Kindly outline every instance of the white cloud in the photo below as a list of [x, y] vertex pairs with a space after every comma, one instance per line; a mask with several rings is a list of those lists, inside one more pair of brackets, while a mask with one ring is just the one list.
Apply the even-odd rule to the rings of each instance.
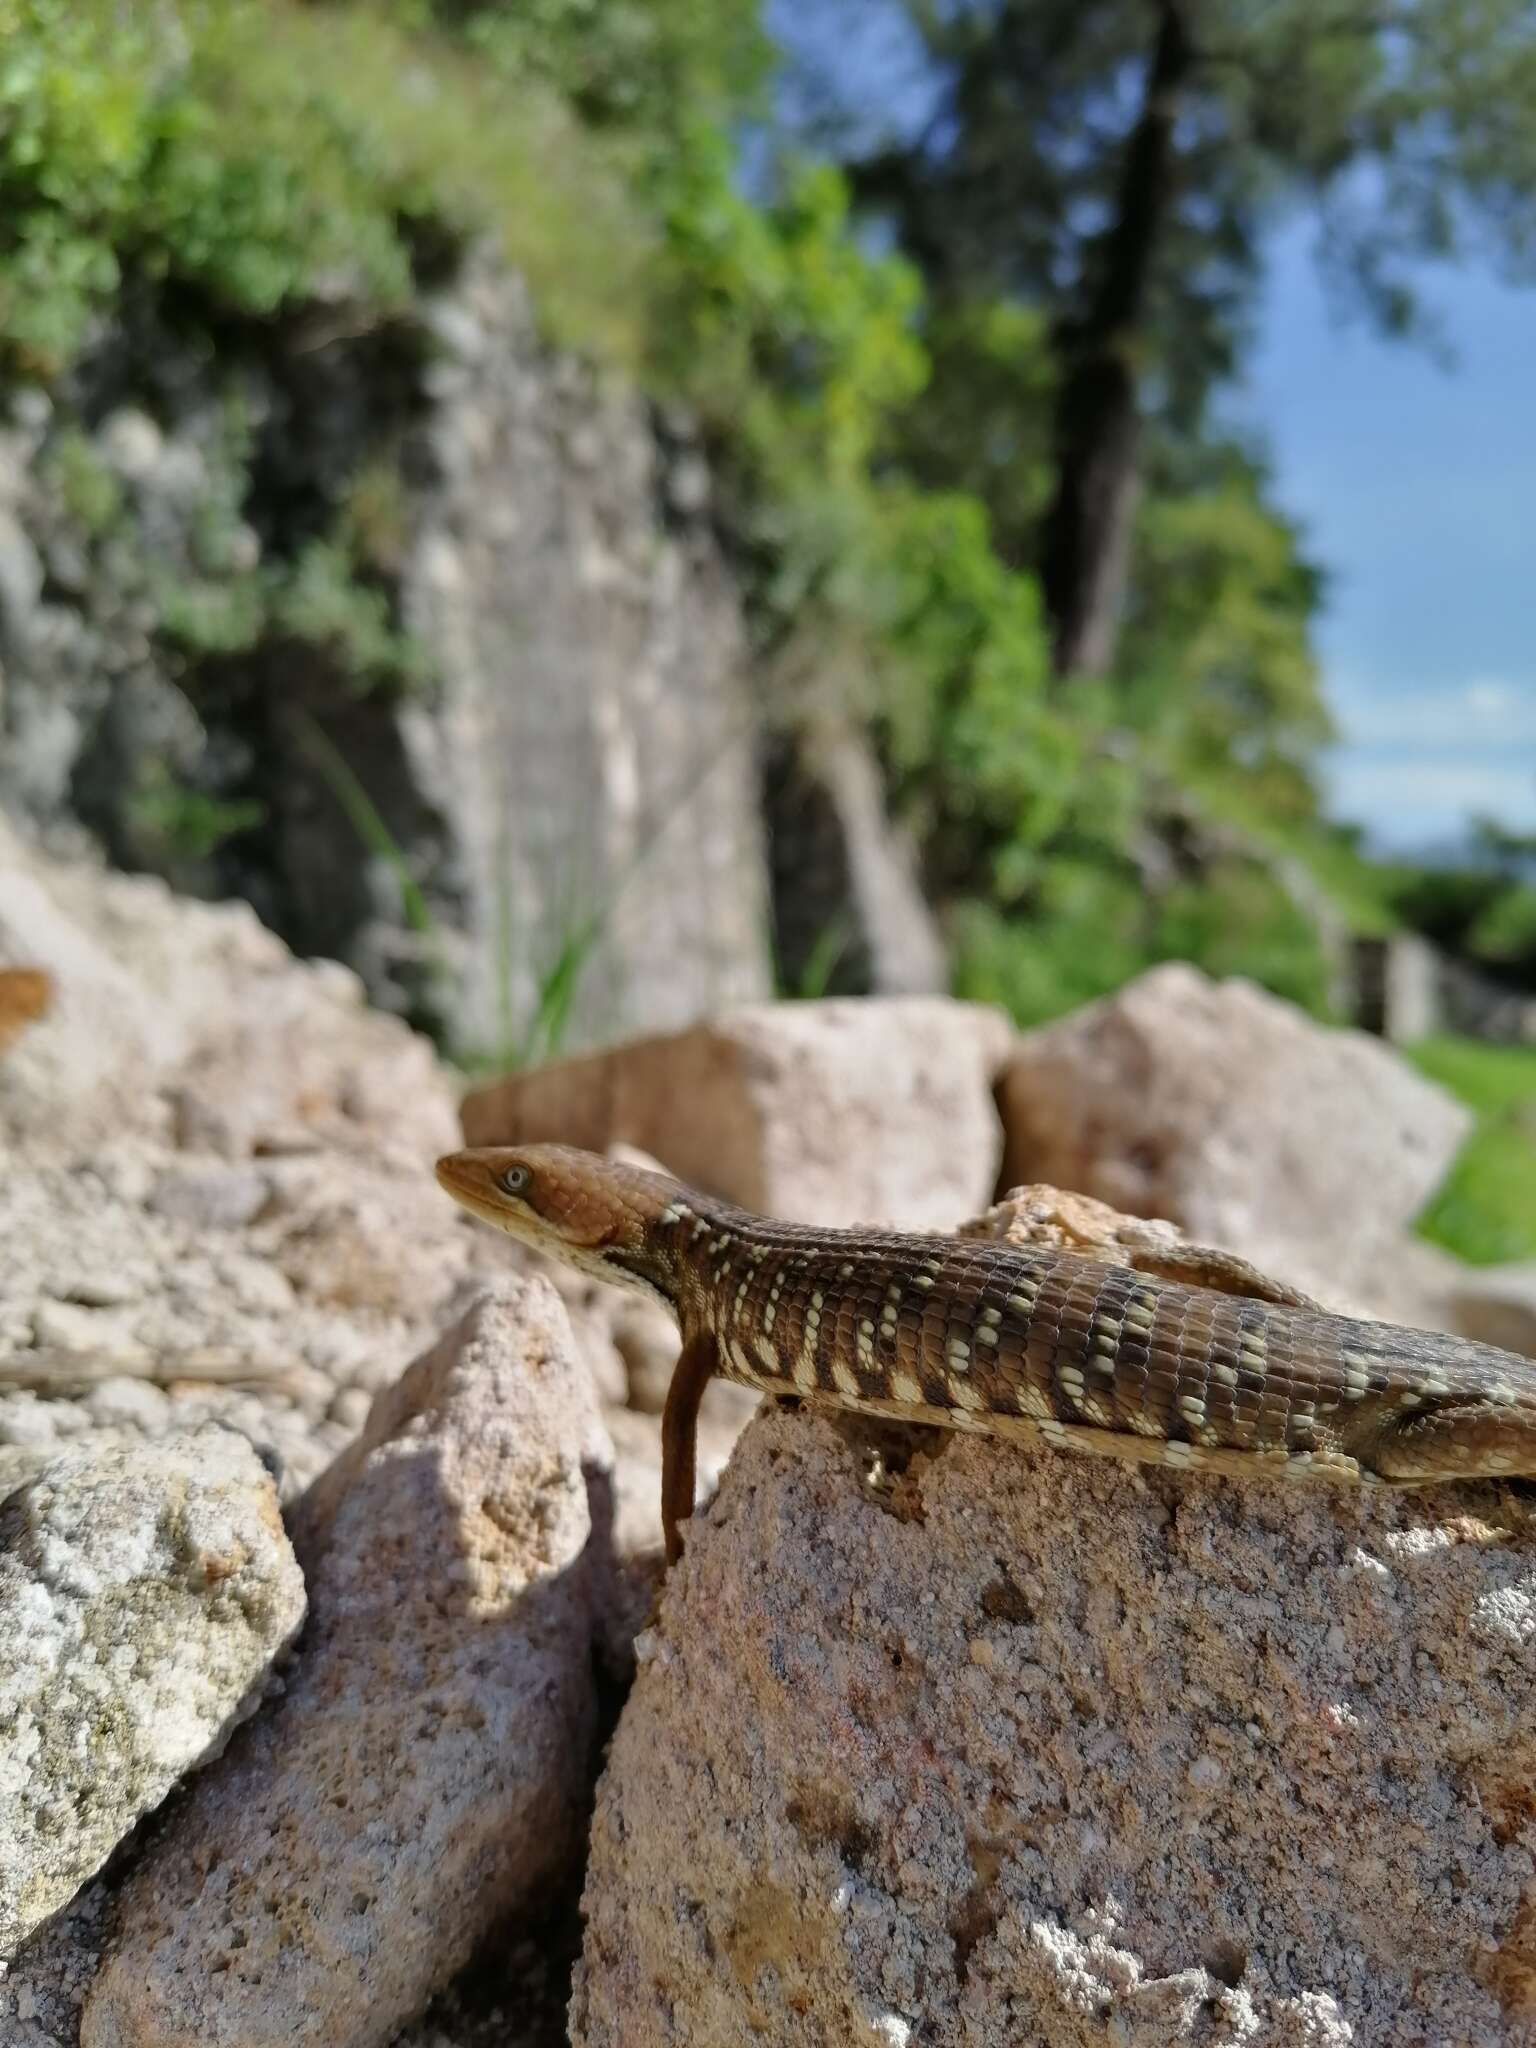
[[1529, 747], [1536, 756], [1536, 680], [1525, 682], [1494, 676], [1480, 676], [1438, 689], [1395, 690], [1347, 676], [1331, 679], [1328, 694], [1344, 745], [1355, 747], [1387, 747], [1417, 751]]
[[1328, 694], [1341, 738], [1324, 765], [1331, 814], [1364, 825], [1374, 843], [1404, 850], [1463, 839], [1473, 817], [1491, 816], [1524, 831], [1536, 824], [1536, 684], [1497, 674], [1475, 675], [1438, 688], [1398, 688], [1347, 671], [1332, 677]]
[[1416, 848], [1464, 837], [1471, 818], [1489, 815], [1523, 831], [1536, 827], [1536, 760], [1414, 757], [1411, 753], [1384, 758], [1367, 751], [1340, 749], [1332, 756], [1326, 776], [1331, 814], [1365, 825], [1373, 841], [1399, 848]]

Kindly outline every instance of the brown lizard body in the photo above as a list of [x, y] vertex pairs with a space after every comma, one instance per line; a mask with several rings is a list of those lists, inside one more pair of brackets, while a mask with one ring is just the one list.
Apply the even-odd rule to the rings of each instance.
[[441, 1185], [475, 1215], [582, 1270], [661, 1299], [677, 1318], [684, 1342], [664, 1415], [663, 1515], [669, 1560], [694, 1499], [694, 1416], [704, 1387], [715, 1372], [758, 1390], [901, 1420], [968, 1430], [1195, 1470], [1401, 1485], [1536, 1473], [1536, 1362], [1481, 1344], [1174, 1281], [1059, 1248], [794, 1225], [751, 1214], [657, 1174], [564, 1147], [532, 1146], [463, 1151], [438, 1162]]

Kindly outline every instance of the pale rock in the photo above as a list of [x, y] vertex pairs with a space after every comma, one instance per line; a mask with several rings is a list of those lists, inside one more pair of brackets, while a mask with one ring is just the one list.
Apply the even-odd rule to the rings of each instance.
[[1199, 1243], [1218, 1245], [1275, 1271], [1332, 1306], [1386, 1308], [1378, 1270], [1437, 1185], [1470, 1127], [1470, 1114], [1376, 1039], [1320, 1026], [1295, 1007], [1241, 981], [1214, 982], [1190, 967], [1176, 963], [1148, 972], [1119, 993], [1021, 1039], [1002, 1079], [998, 1099], [1006, 1131], [1003, 1182], [1044, 1181], [1096, 1197], [1134, 1215], [1170, 1218]]
[[730, 1011], [690, 1030], [515, 1075], [467, 1095], [461, 1110], [470, 1145], [556, 1140], [601, 1152], [618, 1142], [639, 1146], [684, 1181], [762, 1212], [831, 1225], [884, 1222], [910, 1229], [945, 1228], [991, 1199], [1000, 1155], [1000, 1134], [991, 1090], [1012, 1039], [1001, 1013], [940, 996], [761, 1005]]
[[136, 1364], [149, 1358], [148, 1352], [127, 1327], [121, 1312], [79, 1306], [69, 1302], [45, 1301], [38, 1306], [32, 1316], [33, 1343], [37, 1348], [50, 1348], [116, 1363]]
[[89, 861], [58, 861], [36, 851], [0, 822], [0, 965], [43, 969], [54, 981], [53, 1004], [0, 1061], [0, 1137], [42, 1146], [50, 1157], [137, 1130], [161, 1138], [171, 1126], [181, 1146], [239, 1159], [298, 1136], [314, 1144], [386, 1147], [423, 1165], [456, 1141], [453, 1091], [430, 1046], [397, 1020], [366, 1009], [356, 977], [332, 964], [299, 964], [243, 903], [204, 904], [176, 898], [155, 878], [107, 873]]
[[301, 1661], [284, 1695], [212, 1774], [206, 1774], [124, 1888], [117, 1945], [85, 2004], [82, 2048], [249, 2048], [383, 2044], [457, 1971], [486, 1931], [544, 1893], [578, 1858], [596, 1713], [592, 1658], [607, 1587], [608, 1449], [592, 1389], [553, 1291], [534, 1279], [489, 1296], [378, 1400], [364, 1435], [303, 1500], [295, 1521], [313, 1607]]
[[158, 1179], [145, 1205], [154, 1213], [176, 1220], [218, 1229], [238, 1229], [251, 1222], [265, 1206], [271, 1193], [268, 1174], [254, 1167], [220, 1166], [167, 1172]]
[[1400, 2048], [1409, 2041], [1505, 2048], [1536, 2038], [1536, 1827], [1528, 1791], [1536, 1758], [1536, 1527], [1512, 1489], [1491, 1485], [1405, 1495], [1161, 1473], [1090, 1458], [769, 1410], [751, 1425], [669, 1581], [598, 1792], [571, 2025], [575, 2048], [653, 2048], [764, 2039], [781, 2048], [855, 2048], [902, 2038], [937, 2048], [1048, 2042], [1055, 2048]]
[[[331, 963], [300, 963], [241, 905], [179, 901], [158, 882], [39, 852], [0, 823], [0, 962], [47, 970], [52, 1006], [5, 1047], [0, 1075], [0, 1481], [18, 1484], [68, 1438], [115, 1445], [216, 1419], [249, 1435], [280, 1471], [287, 1496], [314, 1478], [354, 1434], [361, 1409], [488, 1282], [520, 1265], [511, 1241], [470, 1225], [433, 1181], [431, 1160], [457, 1141], [456, 1085], [422, 1038], [365, 1008], [358, 977]], [[583, 1329], [595, 1378], [621, 1394], [625, 1371], [607, 1336], [608, 1307], [595, 1306]], [[98, 1382], [131, 1375], [146, 1382], [143, 1399], [95, 1400]]]
[[58, 1140], [82, 1122], [92, 1129], [91, 1111], [131, 1110], [126, 1097], [186, 1045], [181, 1027], [172, 1019], [162, 1019], [127, 969], [92, 937], [60, 912], [43, 884], [13, 861], [4, 825], [0, 823], [0, 965], [41, 969], [51, 977], [53, 992], [47, 1013], [12, 1045], [0, 1065], [0, 1138]]
[[[146, 1172], [116, 1172], [117, 1152], [95, 1152], [78, 1165], [35, 1158], [0, 1178], [0, 1467], [19, 1477], [38, 1459], [6, 1455], [36, 1441], [39, 1407], [82, 1418], [117, 1442], [135, 1425], [151, 1435], [201, 1419], [223, 1419], [278, 1457], [286, 1495], [315, 1477], [351, 1434], [332, 1412], [340, 1391], [358, 1389], [357, 1412], [489, 1280], [511, 1268], [512, 1243], [490, 1231], [470, 1229], [422, 1165], [361, 1147], [262, 1163], [259, 1176], [269, 1192], [253, 1220], [239, 1228], [230, 1219], [243, 1200], [211, 1220], [201, 1202], [157, 1201], [166, 1185], [211, 1187], [254, 1171], [140, 1142]], [[123, 1373], [158, 1383], [135, 1424], [119, 1402], [109, 1416], [94, 1399], [79, 1410], [62, 1396]], [[607, 1379], [623, 1377], [609, 1345]]]
[[273, 1665], [294, 1638], [304, 1615], [303, 1581], [282, 1526], [271, 1478], [243, 1439], [220, 1429], [207, 1429], [125, 1449], [66, 1448], [0, 1507], [0, 1856], [0, 1958], [74, 1894], [137, 1822], [186, 1774], [219, 1753], [234, 1727], [259, 1705]]

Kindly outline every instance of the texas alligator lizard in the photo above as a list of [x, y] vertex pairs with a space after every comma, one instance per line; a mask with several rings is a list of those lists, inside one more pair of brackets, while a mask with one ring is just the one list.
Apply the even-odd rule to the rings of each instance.
[[662, 1512], [669, 1561], [694, 1498], [694, 1429], [700, 1395], [715, 1372], [778, 1397], [805, 1398], [901, 1421], [940, 1425], [1195, 1470], [1405, 1484], [1536, 1473], [1536, 1362], [1481, 1344], [1173, 1282], [1056, 1248], [793, 1225], [749, 1213], [663, 1176], [562, 1146], [464, 1150], [438, 1162], [440, 1184], [476, 1216], [583, 1271], [656, 1297], [676, 1316], [684, 1341], [663, 1416]]

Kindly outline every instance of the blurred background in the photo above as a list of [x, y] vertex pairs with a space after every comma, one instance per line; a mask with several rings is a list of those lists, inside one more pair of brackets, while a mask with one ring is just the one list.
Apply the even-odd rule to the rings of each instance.
[[509, 1069], [756, 998], [952, 989], [1040, 1023], [1175, 957], [1388, 1036], [1478, 1111], [1479, 1125], [1425, 1227], [1466, 1259], [1536, 1256], [1536, 401], [1536, 18], [1517, 0], [585, 0], [295, 5], [286, 0], [0, 0], [0, 806], [33, 832], [206, 898], [243, 897], [299, 953], [336, 957], [465, 1066]]

